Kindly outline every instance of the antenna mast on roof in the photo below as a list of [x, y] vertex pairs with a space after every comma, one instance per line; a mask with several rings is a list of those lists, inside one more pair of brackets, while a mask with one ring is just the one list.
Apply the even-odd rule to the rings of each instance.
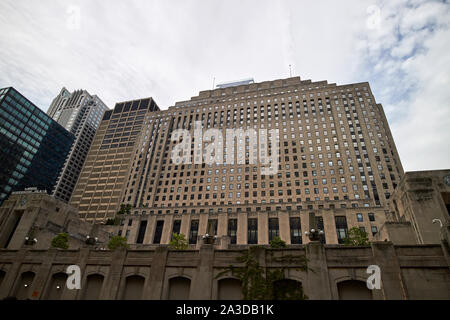
[[289, 63], [290, 77], [292, 77], [291, 63], [290, 65]]
[[214, 90], [215, 82], [215, 77], [213, 77], [213, 81], [212, 90]]

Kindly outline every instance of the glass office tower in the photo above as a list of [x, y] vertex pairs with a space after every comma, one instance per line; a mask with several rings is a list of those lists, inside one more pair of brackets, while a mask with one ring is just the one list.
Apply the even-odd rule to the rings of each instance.
[[0, 204], [7, 198], [12, 191], [21, 190], [28, 187], [36, 187], [41, 190], [45, 190], [49, 193], [52, 191], [64, 162], [74, 140], [74, 136], [13, 88], [9, 87], [0, 90]]

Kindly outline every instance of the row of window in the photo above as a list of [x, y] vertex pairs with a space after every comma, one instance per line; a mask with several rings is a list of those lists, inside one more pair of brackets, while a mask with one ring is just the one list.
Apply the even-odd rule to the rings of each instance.
[[[300, 217], [289, 217], [289, 224], [291, 240], [290, 244], [302, 244], [302, 234]], [[247, 244], [258, 244], [258, 218], [247, 218]], [[348, 231], [347, 220], [345, 216], [335, 216], [335, 222], [338, 242], [342, 244], [347, 236]], [[279, 237], [279, 222], [278, 218], [268, 218], [268, 237], [269, 241], [273, 240], [275, 237]], [[188, 240], [189, 244], [196, 244], [198, 239], [199, 219], [191, 219]], [[237, 219], [228, 219], [227, 234], [230, 238], [232, 244], [237, 244]], [[152, 244], [160, 244], [164, 226], [164, 220], [157, 220]], [[141, 220], [139, 226], [136, 241], [139, 244], [143, 243], [147, 226], [147, 220]], [[209, 219], [208, 221], [206, 234], [213, 236], [217, 234], [218, 219]], [[181, 220], [176, 218], [173, 223], [171, 234], [179, 234], [181, 229]], [[316, 223], [318, 230], [324, 231], [323, 217], [316, 217]], [[378, 231], [376, 226], [371, 226], [372, 235], [375, 235]], [[375, 221], [373, 213], [369, 213], [369, 217], [370, 221]], [[127, 239], [131, 231], [127, 230], [125, 235]], [[128, 226], [132, 225], [133, 219], [128, 220]], [[321, 241], [326, 244], [326, 239], [322, 235]], [[365, 232], [365, 227], [360, 227], [361, 231]], [[119, 235], [122, 235], [122, 230], [119, 230]]]

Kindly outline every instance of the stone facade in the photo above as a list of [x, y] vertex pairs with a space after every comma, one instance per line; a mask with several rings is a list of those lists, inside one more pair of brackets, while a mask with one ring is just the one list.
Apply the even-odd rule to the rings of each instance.
[[[4, 202], [0, 208], [0, 248], [15, 250], [23, 248], [28, 248], [44, 250], [49, 249], [51, 241], [58, 233], [69, 233], [69, 248], [77, 249], [86, 245], [86, 240], [88, 236], [93, 239], [98, 238], [95, 247], [104, 247], [114, 232], [114, 227], [110, 226], [88, 223], [79, 219], [77, 211], [62, 201], [54, 198], [44, 192], [34, 191], [26, 191], [22, 192], [15, 192]], [[26, 237], [30, 240], [26, 242]], [[34, 238], [38, 242], [33, 242]]]
[[429, 171], [407, 172], [402, 179], [398, 187], [393, 194], [393, 215], [399, 221], [406, 221], [410, 222], [414, 232], [416, 243], [423, 244], [439, 243], [443, 236], [448, 234], [448, 230], [450, 227], [450, 170], [435, 170]]
[[[199, 236], [195, 245], [184, 251], [175, 251], [162, 244], [130, 244], [130, 248], [113, 251], [105, 249], [108, 240], [121, 227], [93, 224], [80, 220], [75, 209], [45, 193], [28, 191], [13, 194], [0, 209], [0, 299], [13, 296], [22, 299], [42, 300], [49, 299], [168, 299], [195, 300], [242, 299], [241, 282], [230, 274], [218, 275], [231, 264], [235, 267], [243, 266], [236, 259], [251, 246], [231, 244], [228, 235], [219, 236], [213, 244], [208, 244]], [[253, 254], [260, 265], [267, 270], [283, 267], [285, 277], [279, 285], [294, 282], [302, 287], [309, 299], [450, 299], [450, 252], [448, 244], [448, 228], [442, 227], [441, 238], [434, 244], [418, 244], [414, 229], [409, 221], [388, 221], [382, 226], [378, 241], [373, 240], [369, 246], [352, 247], [325, 244], [315, 241], [300, 245], [290, 245], [284, 249], [271, 249], [268, 245], [256, 247]], [[78, 265], [81, 271], [81, 290], [69, 290], [66, 285], [67, 276], [66, 271], [69, 265]], [[378, 265], [381, 273], [381, 289], [369, 290], [365, 284], [369, 276], [366, 269], [371, 265]], [[70, 246], [68, 250], [50, 248], [51, 239], [60, 232], [67, 232], [70, 236]], [[305, 256], [312, 271], [300, 271], [296, 262], [280, 261], [280, 257]], [[97, 244], [86, 244], [87, 235], [98, 238]], [[27, 237], [39, 239], [36, 243], [28, 244], [23, 240]], [[382, 235], [393, 239], [381, 238]]]
[[[169, 299], [193, 300], [241, 299], [240, 282], [228, 273], [217, 278], [219, 273], [244, 252], [245, 248], [241, 246], [231, 247], [227, 250], [217, 250], [211, 245], [202, 245], [199, 250], [173, 251], [164, 246], [128, 250], [106, 251], [84, 248], [76, 250], [37, 250], [24, 248], [19, 250], [0, 250], [0, 298], [14, 296], [23, 299]], [[448, 255], [440, 245], [421, 245], [395, 246], [389, 242], [374, 242], [368, 247], [345, 247], [337, 245], [323, 245], [317, 242], [313, 242], [306, 245], [300, 245], [285, 249], [258, 248], [254, 254], [260, 265], [268, 270], [282, 266], [286, 267], [284, 281], [295, 281], [300, 282], [308, 299], [450, 299], [450, 272]], [[65, 285], [67, 276], [65, 272], [67, 267], [73, 264], [80, 266], [82, 274], [80, 290], [69, 290]], [[290, 264], [277, 262], [276, 258], [289, 255], [305, 255], [309, 260], [308, 266], [315, 272], [298, 271], [295, 263]], [[381, 270], [381, 289], [368, 290], [365, 282], [369, 276], [366, 272], [368, 265], [378, 265]]]
[[[214, 234], [219, 237], [230, 236], [229, 224], [231, 220], [236, 220], [235, 244], [248, 244], [250, 238], [248, 227], [249, 219], [257, 220], [257, 236], [254, 244], [269, 245], [270, 238], [269, 225], [270, 219], [277, 218], [278, 226], [276, 232], [280, 238], [290, 244], [305, 244], [309, 242], [308, 236], [303, 231], [307, 231], [310, 223], [309, 216], [312, 212], [321, 222], [321, 228], [325, 234], [324, 240], [328, 244], [338, 244], [338, 238], [336, 222], [336, 217], [345, 217], [348, 229], [353, 227], [364, 228], [370, 240], [375, 239], [375, 236], [387, 219], [384, 208], [368, 207], [352, 207], [350, 201], [341, 203], [346, 207], [321, 207], [316, 203], [311, 209], [299, 210], [293, 208], [287, 211], [285, 207], [275, 208], [271, 211], [261, 210], [261, 205], [247, 205], [248, 211], [242, 211], [242, 205], [228, 206], [232, 210], [225, 212], [212, 208], [213, 212], [200, 212], [201, 208], [193, 208], [198, 209], [197, 213], [179, 211], [175, 213], [169, 210], [164, 214], [159, 214], [158, 210], [152, 212], [147, 208], [132, 209], [130, 214], [123, 215], [121, 224], [118, 228], [119, 234], [127, 237], [129, 244], [139, 243], [148, 244], [168, 244], [174, 231], [190, 237], [192, 225], [192, 221], [198, 222], [197, 235]], [[301, 235], [300, 242], [294, 242], [291, 223], [291, 218], [299, 218]], [[145, 221], [147, 227], [144, 231], [144, 236], [139, 236], [141, 225]], [[160, 238], [156, 230], [158, 223], [163, 226]], [[175, 227], [177, 220], [180, 224], [178, 232], [175, 228]], [[362, 217], [362, 221], [358, 221], [358, 215]], [[214, 228], [210, 227], [214, 222]], [[378, 231], [373, 232], [373, 228]]]

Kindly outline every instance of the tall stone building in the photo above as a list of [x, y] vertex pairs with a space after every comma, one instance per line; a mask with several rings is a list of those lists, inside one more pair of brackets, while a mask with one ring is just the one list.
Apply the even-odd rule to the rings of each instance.
[[74, 140], [74, 135], [66, 130], [15, 89], [11, 87], [0, 89], [0, 205], [13, 191], [33, 187], [50, 193], [57, 182], [58, 174], [63, 166], [66, 157]]
[[115, 108], [104, 113], [103, 119], [97, 131], [79, 179], [69, 204], [78, 207], [81, 217], [91, 221], [100, 221], [114, 216], [122, 202], [122, 198], [129, 177], [132, 173], [132, 161], [135, 157], [135, 151], [137, 144], [137, 138], [144, 130], [144, 119], [159, 108], [153, 99], [149, 98], [115, 104]]
[[[373, 238], [390, 213], [388, 208], [391, 196], [404, 172], [382, 107], [376, 101], [367, 82], [344, 85], [329, 84], [325, 81], [313, 82], [295, 77], [285, 79], [255, 83], [251, 80], [222, 86], [214, 90], [201, 91], [198, 95], [162, 111], [157, 109], [141, 111], [138, 106], [141, 100], [117, 104], [113, 112], [105, 113], [70, 203], [78, 208], [82, 218], [91, 221], [101, 221], [114, 217], [121, 204], [131, 205], [130, 214], [122, 218], [121, 234], [127, 237], [130, 243], [142, 243], [167, 244], [173, 232], [185, 234], [192, 245], [203, 235], [230, 236], [232, 244], [266, 244], [277, 235], [292, 245], [309, 242], [305, 232], [310, 224], [309, 218], [314, 212], [317, 227], [325, 232], [324, 243], [341, 243], [351, 227], [361, 228]], [[208, 133], [208, 129], [219, 129], [223, 137], [227, 137], [227, 129], [243, 129], [232, 138], [237, 148]], [[204, 155], [212, 147], [221, 147], [224, 154], [211, 153], [216, 161], [211, 164], [207, 163], [208, 157]], [[174, 163], [172, 150], [179, 150], [182, 142], [184, 163]], [[227, 157], [234, 153], [246, 155], [244, 161], [227, 162]], [[279, 153], [278, 161], [267, 164], [261, 149], [268, 149], [267, 155], [273, 157]], [[179, 135], [175, 129], [187, 129], [190, 134]], [[279, 143], [269, 132], [278, 129]], [[196, 134], [196, 122], [201, 122], [200, 135]], [[123, 110], [126, 104], [136, 106], [134, 110]], [[262, 174], [269, 167], [276, 170], [268, 174]]]
[[55, 197], [68, 203], [76, 183], [97, 129], [99, 125], [104, 112], [109, 109], [107, 107], [98, 96], [89, 94], [86, 90], [78, 90], [71, 93], [64, 87], [58, 95], [52, 102], [47, 112], [49, 116], [63, 126], [75, 136], [75, 140], [65, 162], [64, 166], [59, 175], [57, 183], [52, 192]]

